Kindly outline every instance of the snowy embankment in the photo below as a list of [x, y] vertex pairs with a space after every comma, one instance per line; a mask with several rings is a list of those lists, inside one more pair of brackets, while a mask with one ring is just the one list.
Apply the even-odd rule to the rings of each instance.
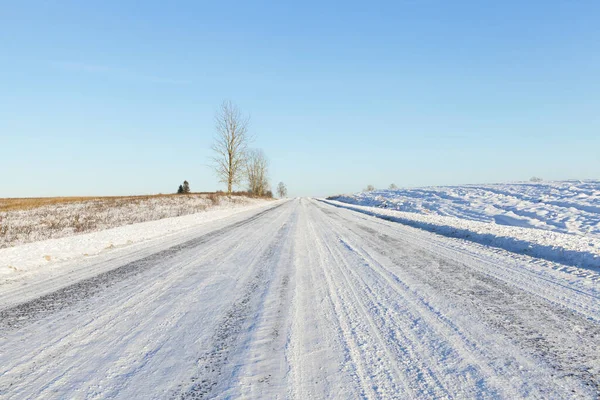
[[462, 219], [528, 228], [544, 229], [557, 232], [600, 236], [600, 181], [558, 181], [556, 182], [471, 185], [385, 190], [378, 190], [350, 195], [337, 196], [335, 200], [358, 205], [383, 208], [419, 214], [449, 216]]
[[[447, 236], [465, 239], [482, 244], [563, 264], [585, 268], [600, 268], [600, 216], [595, 207], [600, 208], [600, 182], [558, 182], [550, 184], [488, 185], [486, 189], [474, 186], [378, 191], [363, 193], [352, 196], [340, 196], [329, 203], [371, 215], [423, 229]], [[511, 210], [507, 206], [509, 194], [515, 199]], [[529, 219], [513, 217], [517, 214], [513, 210], [518, 210], [520, 215], [530, 215]], [[539, 201], [535, 202], [532, 192], [536, 194]], [[524, 200], [527, 192], [530, 199]], [[499, 212], [504, 207], [503, 214]]]
[[[68, 236], [42, 240], [6, 248], [0, 248], [0, 283], [10, 281], [26, 275], [39, 272], [47, 268], [53, 268], [68, 260], [81, 260], [127, 246], [156, 239], [163, 238], [190, 230], [201, 225], [240, 213], [270, 206], [276, 202], [266, 200], [241, 197], [230, 199], [224, 198], [212, 207], [206, 206], [192, 214], [137, 223], [80, 234], [72, 233]], [[138, 209], [126, 209], [131, 214], [115, 220], [119, 221], [146, 218], [159, 212], [165, 214], [173, 211], [172, 202], [166, 201], [161, 202], [160, 198], [150, 203], [146, 203], [146, 207], [138, 205]], [[73, 204], [61, 207], [64, 214], [66, 209], [73, 208]], [[43, 236], [49, 234], [43, 232], [41, 227], [36, 235]], [[190, 198], [191, 203], [199, 200]], [[77, 203], [74, 208], [82, 208]], [[36, 210], [30, 210], [35, 216]]]

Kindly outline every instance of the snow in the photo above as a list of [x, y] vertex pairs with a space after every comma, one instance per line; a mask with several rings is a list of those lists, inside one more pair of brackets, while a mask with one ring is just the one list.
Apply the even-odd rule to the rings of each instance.
[[600, 181], [558, 181], [554, 182], [450, 186], [389, 190], [378, 190], [350, 195], [336, 196], [335, 200], [358, 205], [369, 206], [427, 215], [450, 216], [471, 221], [490, 222], [502, 225], [526, 227], [580, 235], [600, 237]]
[[[51, 270], [63, 268], [65, 260], [75, 262], [126, 247], [145, 242], [159, 239], [164, 241], [171, 236], [189, 231], [211, 222], [238, 214], [270, 206], [276, 202], [263, 200], [244, 198], [238, 198], [234, 201], [224, 200], [220, 205], [214, 206], [207, 210], [188, 215], [126, 225], [94, 232], [38, 241], [7, 248], [0, 249], [0, 284]], [[141, 206], [136, 210], [129, 210], [129, 220], [135, 218], [143, 220], [153, 213], [159, 213], [168, 214], [172, 209], [167, 202], [160, 199], [151, 205]], [[61, 207], [60, 215], [81, 207], [79, 203]], [[119, 215], [126, 211], [122, 209], [117, 209]], [[32, 215], [38, 215], [38, 210], [33, 210]], [[42, 228], [37, 233], [44, 237]]]
[[210, 222], [166, 238], [99, 255], [93, 265], [81, 265], [79, 270], [97, 269], [93, 276], [74, 278], [74, 270], [61, 268], [53, 280], [40, 280], [38, 275], [26, 278], [27, 284], [0, 286], [0, 397], [8, 399], [37, 398], [217, 398], [279, 399], [376, 398], [597, 398], [600, 393], [600, 282], [540, 264], [540, 260], [440, 235], [310, 199], [275, 202]]
[[424, 229], [447, 236], [460, 238], [479, 243], [568, 265], [596, 270], [600, 268], [600, 181], [564, 182], [457, 186], [375, 191], [346, 196], [337, 196], [329, 203], [393, 221]]
[[257, 204], [265, 201], [241, 196], [228, 197], [224, 195], [190, 194], [188, 195], [169, 195], [102, 198], [73, 202], [52, 204], [23, 210], [0, 211], [0, 249], [27, 243], [70, 236], [88, 232], [93, 232], [126, 225], [203, 212], [208, 210], [223, 209], [237, 206]]

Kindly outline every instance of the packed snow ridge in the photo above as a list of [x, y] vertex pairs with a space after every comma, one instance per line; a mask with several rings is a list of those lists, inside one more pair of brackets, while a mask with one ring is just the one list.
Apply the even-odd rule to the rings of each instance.
[[448, 236], [463, 238], [480, 243], [569, 265], [587, 268], [600, 268], [600, 181], [561, 181], [555, 182], [451, 186], [373, 191], [333, 197], [331, 203], [387, 219], [436, 232]]

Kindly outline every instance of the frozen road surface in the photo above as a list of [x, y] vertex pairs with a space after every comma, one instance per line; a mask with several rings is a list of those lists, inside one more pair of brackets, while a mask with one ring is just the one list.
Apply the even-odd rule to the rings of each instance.
[[225, 218], [206, 232], [191, 234], [176, 242], [160, 242], [65, 272], [63, 277], [46, 278], [20, 286], [0, 286], [0, 399], [56, 398], [61, 399], [196, 399], [207, 398], [298, 399], [545, 398], [598, 398], [600, 391], [600, 282], [548, 267], [542, 261], [436, 235], [309, 199], [297, 199], [277, 204], [242, 218]]

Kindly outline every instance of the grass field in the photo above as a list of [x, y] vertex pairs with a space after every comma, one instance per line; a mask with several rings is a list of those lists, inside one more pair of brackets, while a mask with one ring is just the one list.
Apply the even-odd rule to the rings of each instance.
[[[207, 197], [210, 199], [217, 199], [227, 195], [223, 192], [201, 192], [197, 193], [192, 193], [184, 195], [178, 194], [164, 194], [144, 195], [122, 196], [84, 196], [62, 197], [19, 198], [0, 198], [0, 212], [27, 210], [47, 206], [73, 203], [94, 202], [100, 202], [108, 205], [113, 204], [130, 202], [135, 204], [141, 201], [156, 198], [167, 198], [171, 197], [180, 198], [183, 196], [191, 197], [198, 196]], [[231, 196], [241, 196], [253, 198], [258, 197], [246, 192], [233, 192]]]
[[0, 198], [0, 248], [9, 247], [34, 241], [67, 236], [141, 222], [192, 214], [219, 206], [228, 207], [250, 203], [256, 197], [244, 192], [236, 192], [231, 197], [222, 192], [206, 193], [142, 195], [143, 196], [83, 197], [19, 198]]

